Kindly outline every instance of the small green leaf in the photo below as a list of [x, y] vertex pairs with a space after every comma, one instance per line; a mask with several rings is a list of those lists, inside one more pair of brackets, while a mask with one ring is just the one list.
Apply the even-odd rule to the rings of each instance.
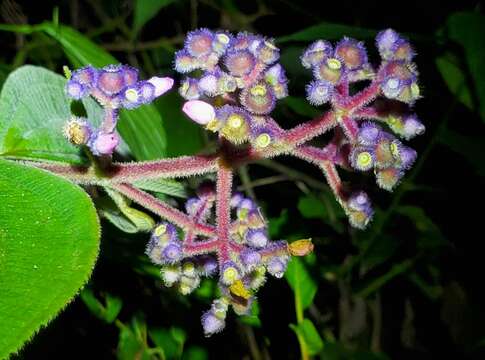
[[306, 195], [308, 196], [303, 196], [299, 198], [298, 205], [298, 209], [303, 217], [313, 219], [321, 219], [327, 217], [327, 212], [322, 202], [316, 197], [312, 195]]
[[483, 65], [485, 62], [485, 52], [483, 49], [483, 40], [485, 37], [485, 17], [478, 13], [473, 13], [459, 12], [452, 15], [448, 18], [446, 28], [449, 38], [462, 46], [465, 52], [465, 56], [469, 69], [474, 81], [476, 91], [480, 105], [480, 113], [482, 118], [485, 122], [485, 70]]
[[321, 23], [307, 28], [290, 35], [284, 36], [277, 39], [277, 43], [283, 43], [291, 41], [311, 41], [320, 39], [331, 40], [336, 40], [345, 36], [352, 37], [359, 39], [365, 39], [372, 38], [377, 34], [376, 30], [367, 29], [358, 27], [325, 22], [321, 22]]
[[158, 348], [154, 349], [149, 348], [147, 341], [147, 330], [145, 320], [135, 316], [132, 320], [130, 326], [122, 325], [120, 329], [119, 339], [117, 353], [117, 358], [121, 360], [130, 360], [135, 359], [144, 360], [165, 359], [165, 355], [162, 349]]
[[473, 105], [471, 92], [469, 88], [466, 83], [465, 75], [460, 67], [458, 63], [458, 59], [450, 53], [444, 55], [436, 58], [436, 64], [451, 93], [456, 96], [459, 100], [461, 102], [470, 109], [473, 109]]
[[150, 338], [157, 347], [162, 349], [167, 359], [178, 359], [181, 357], [186, 338], [186, 334], [184, 330], [176, 327], [173, 327], [169, 329], [163, 328], [155, 328], [149, 329], [148, 333]]
[[106, 304], [104, 305], [98, 300], [91, 289], [86, 288], [81, 291], [80, 295], [82, 300], [93, 314], [100, 319], [108, 323], [112, 323], [117, 317], [122, 307], [122, 302], [121, 298], [113, 296], [109, 294], [106, 295], [105, 300]]
[[0, 159], [0, 313], [0, 358], [5, 358], [10, 353], [16, 351], [38, 331], [40, 327], [45, 325], [63, 308], [70, 302], [89, 277], [98, 254], [100, 230], [95, 208], [86, 193], [68, 181], [43, 171]]
[[190, 346], [184, 353], [182, 357], [183, 360], [208, 360], [209, 358], [207, 351], [207, 350], [201, 347], [197, 346]]
[[134, 15], [133, 24], [133, 31], [135, 34], [150, 20], [157, 15], [157, 14], [162, 8], [167, 6], [176, 0], [136, 0], [135, 3]]
[[115, 203], [121, 212], [135, 227], [137, 232], [146, 232], [151, 231], [155, 224], [154, 220], [150, 216], [143, 212], [134, 208], [130, 207], [130, 201], [125, 198], [122, 194], [107, 187], [104, 189]]
[[290, 326], [292, 330], [294, 330], [297, 335], [304, 343], [307, 351], [309, 355], [313, 356], [318, 354], [322, 351], [324, 347], [324, 343], [314, 325], [310, 320], [305, 318], [301, 323], [297, 325], [291, 324]]
[[301, 310], [304, 310], [310, 306], [317, 292], [317, 285], [310, 275], [306, 269], [304, 264], [301, 259], [294, 257], [290, 260], [287, 269], [285, 273], [285, 277], [287, 280], [295, 295], [295, 301], [297, 305], [301, 307]]

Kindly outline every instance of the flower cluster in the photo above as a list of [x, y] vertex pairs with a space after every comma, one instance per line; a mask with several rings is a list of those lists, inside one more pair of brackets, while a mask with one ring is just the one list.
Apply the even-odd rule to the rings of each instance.
[[153, 77], [146, 81], [139, 80], [138, 70], [130, 66], [124, 65], [109, 65], [99, 69], [89, 66], [84, 67], [68, 74], [68, 80], [65, 87], [67, 96], [78, 101], [87, 96], [92, 96], [104, 109], [104, 117], [101, 126], [96, 129], [86, 119], [74, 117], [71, 121], [66, 124], [64, 131], [67, 138], [75, 145], [86, 145], [96, 155], [111, 155], [118, 144], [120, 140], [115, 130], [119, 116], [118, 112], [120, 108], [132, 109], [151, 102], [156, 98], [173, 87], [173, 80], [169, 78]]
[[[308, 101], [314, 105], [322, 105], [328, 102], [334, 108], [343, 136], [337, 135], [338, 139], [334, 139], [338, 154], [343, 155], [343, 161], [358, 171], [374, 171], [379, 187], [391, 191], [416, 159], [416, 152], [407, 146], [386, 130], [390, 130], [400, 137], [408, 140], [424, 132], [424, 125], [412, 114], [399, 114], [392, 109], [397, 107], [391, 102], [385, 106], [376, 100], [373, 107], [367, 105], [381, 95], [388, 99], [403, 102], [411, 105], [420, 97], [416, 67], [412, 60], [415, 54], [409, 42], [392, 30], [388, 29], [379, 33], [376, 38], [376, 42], [382, 62], [376, 71], [369, 62], [366, 49], [363, 43], [353, 39], [345, 38], [336, 44], [335, 48], [327, 41], [319, 40], [310, 45], [301, 57], [303, 66], [312, 70], [314, 79], [306, 88]], [[355, 193], [343, 204], [356, 227], [364, 227], [373, 214], [368, 200], [364, 193]], [[371, 85], [365, 90], [353, 96], [349, 94], [349, 85], [362, 80], [373, 80]], [[357, 208], [363, 211], [356, 217], [354, 212]], [[358, 207], [356, 199], [367, 205]], [[383, 127], [370, 120], [382, 122]]]
[[240, 144], [248, 141], [252, 144], [262, 148], [268, 146], [277, 134], [277, 130], [266, 117], [274, 108], [277, 100], [287, 96], [287, 80], [284, 70], [277, 62], [279, 58], [279, 50], [270, 39], [248, 33], [240, 33], [235, 36], [225, 32], [215, 32], [205, 29], [199, 29], [188, 34], [183, 49], [177, 52], [175, 60], [175, 69], [183, 74], [196, 70], [203, 71], [199, 78], [185, 77], [179, 89], [180, 94], [188, 101], [182, 110], [193, 120], [235, 144]]
[[[329, 109], [313, 119], [288, 130], [282, 129], [271, 116], [277, 100], [287, 95], [287, 81], [283, 68], [278, 63], [279, 51], [270, 39], [247, 33], [240, 33], [234, 36], [226, 32], [201, 29], [189, 33], [182, 49], [176, 53], [175, 69], [184, 74], [194, 72], [194, 77], [184, 78], [178, 92], [187, 100], [182, 109], [191, 119], [218, 135], [218, 148], [213, 154], [189, 156], [136, 163], [105, 163], [103, 169], [42, 164], [43, 168], [82, 184], [107, 186], [165, 219], [154, 228], [146, 252], [153, 262], [161, 266], [161, 274], [164, 284], [175, 288], [182, 294], [188, 294], [198, 287], [202, 276], [217, 276], [220, 295], [201, 319], [206, 336], [222, 330], [229, 307], [239, 314], [247, 313], [267, 273], [281, 278], [292, 256], [304, 256], [313, 250], [311, 240], [300, 240], [289, 244], [285, 241], [269, 241], [266, 221], [256, 203], [240, 194], [232, 192], [234, 172], [239, 166], [260, 159], [267, 159], [282, 155], [293, 156], [318, 166], [323, 173], [337, 201], [342, 205], [352, 226], [362, 229], [370, 222], [373, 212], [370, 199], [364, 191], [352, 189], [340, 179], [338, 169], [374, 172], [379, 186], [391, 191], [416, 159], [416, 152], [402, 143], [400, 139], [408, 140], [424, 132], [424, 126], [409, 109], [419, 97], [416, 66], [412, 61], [415, 54], [409, 42], [392, 30], [385, 30], [377, 35], [377, 47], [383, 62], [376, 68], [370, 64], [364, 44], [354, 39], [345, 38], [334, 46], [322, 39], [311, 44], [301, 57], [303, 66], [312, 70], [314, 78], [306, 89], [309, 102], [317, 106], [328, 104]], [[105, 116], [100, 128], [95, 130], [83, 119], [76, 119], [66, 126], [65, 133], [72, 143], [88, 146], [96, 156], [110, 155], [118, 142], [115, 130], [119, 108], [132, 108], [151, 101], [173, 86], [173, 80], [155, 77], [139, 82], [137, 70], [127, 66], [112, 65], [101, 69], [86, 67], [73, 72], [66, 86], [66, 93], [75, 100], [91, 94], [104, 108]], [[197, 196], [187, 201], [184, 213], [137, 187], [137, 181], [164, 178], [179, 178], [215, 173], [216, 185], [205, 184], [197, 191]], [[324, 147], [310, 146], [309, 141], [331, 130], [334, 135]], [[352, 84], [363, 81], [369, 84], [359, 84], [359, 92]]]
[[[285, 241], [269, 241], [267, 224], [256, 204], [241, 194], [236, 192], [230, 200], [231, 213], [235, 220], [231, 222], [229, 238], [223, 241], [217, 238], [202, 238], [189, 231], [178, 232], [176, 226], [169, 222], [163, 222], [156, 226], [146, 249], [146, 253], [155, 264], [161, 265], [161, 273], [164, 284], [169, 287], [175, 287], [182, 295], [187, 295], [198, 287], [203, 276], [211, 277], [218, 273], [218, 280], [221, 297], [213, 301], [212, 307], [202, 316], [202, 323], [205, 334], [210, 335], [224, 329], [226, 313], [230, 305], [238, 315], [246, 314], [250, 311], [256, 292], [265, 281], [266, 273], [278, 278], [282, 278], [291, 255], [305, 255], [313, 249], [310, 240], [300, 240], [289, 244]], [[197, 196], [188, 200], [185, 205], [186, 214], [197, 223], [205, 223], [210, 219], [216, 196], [213, 188], [206, 184], [199, 189]]]

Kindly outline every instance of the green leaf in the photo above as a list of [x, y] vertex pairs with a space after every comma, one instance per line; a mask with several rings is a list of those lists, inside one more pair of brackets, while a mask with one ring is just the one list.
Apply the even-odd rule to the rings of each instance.
[[261, 321], [259, 317], [260, 309], [258, 301], [256, 301], [258, 300], [254, 301], [251, 307], [251, 311], [250, 314], [241, 316], [240, 315], [239, 320], [243, 323], [253, 327], [261, 327]]
[[[370, 247], [366, 251], [361, 263], [363, 269], [363, 273], [367, 272], [373, 268], [383, 263], [389, 259], [394, 255], [398, 248], [400, 243], [400, 239], [394, 236], [383, 233], [376, 236], [378, 237], [372, 240]], [[369, 232], [365, 234], [362, 234], [363, 239], [358, 239], [357, 241], [358, 245], [361, 249], [366, 247], [371, 236]]]
[[373, 38], [378, 32], [374, 30], [357, 27], [326, 22], [322, 22], [318, 24], [289, 35], [281, 37], [277, 39], [277, 43], [283, 43], [291, 41], [311, 41], [320, 39], [331, 40], [341, 39], [344, 36], [353, 37], [359, 39], [364, 39]]
[[313, 194], [306, 195], [299, 198], [298, 204], [298, 208], [303, 217], [311, 219], [318, 219], [322, 220], [327, 224], [333, 227], [334, 230], [340, 233], [344, 231], [343, 223], [339, 220], [345, 217], [345, 215], [341, 207], [328, 192], [320, 192], [318, 197]]
[[163, 328], [157, 328], [149, 329], [148, 333], [150, 338], [157, 347], [162, 349], [167, 359], [180, 359], [186, 339], [186, 334], [184, 330], [176, 327], [173, 327], [169, 329]]
[[291, 324], [290, 323], [290, 327], [304, 343], [307, 351], [310, 356], [318, 354], [322, 351], [324, 347], [324, 343], [314, 325], [310, 320], [305, 318], [302, 322], [297, 325]]
[[137, 180], [132, 184], [141, 189], [153, 192], [169, 195], [174, 197], [187, 198], [188, 194], [184, 186], [180, 183], [174, 180], [168, 179], [145, 179], [141, 180]]
[[136, 0], [135, 3], [134, 15], [133, 24], [133, 31], [135, 34], [150, 20], [157, 15], [158, 12], [164, 7], [174, 2], [176, 0]]
[[288, 223], [288, 217], [289, 217], [287, 209], [283, 209], [280, 214], [277, 218], [270, 218], [269, 221], [269, 234], [271, 238], [275, 238], [279, 236], [284, 225]]
[[45, 325], [63, 308], [70, 302], [89, 277], [98, 254], [100, 230], [95, 208], [86, 193], [68, 181], [43, 171], [0, 159], [0, 313], [0, 358], [5, 358], [8, 354], [16, 351], [38, 331], [40, 327]]
[[485, 53], [483, 43], [485, 36], [485, 17], [478, 13], [473, 13], [459, 12], [452, 15], [448, 18], [446, 28], [449, 38], [463, 47], [465, 54], [465, 58], [471, 74], [473, 78], [480, 106], [480, 113], [482, 118], [485, 122], [485, 69], [483, 65], [485, 62]]
[[163, 349], [150, 349], [147, 343], [147, 330], [145, 320], [135, 316], [132, 320], [130, 326], [122, 325], [120, 329], [119, 339], [117, 353], [117, 358], [121, 360], [131, 360], [133, 359], [144, 360], [165, 359]]
[[[155, 223], [153, 219], [145, 213], [139, 210], [130, 207], [130, 201], [118, 192], [107, 187], [104, 188], [107, 193], [115, 203], [122, 215], [124, 215], [133, 225], [135, 229], [134, 233], [135, 232], [149, 232], [154, 227]], [[119, 219], [113, 219], [113, 213], [104, 213], [105, 217], [107, 215], [108, 220], [112, 220], [113, 224], [117, 225], [116, 220], [122, 221]], [[129, 233], [134, 232], [132, 231], [128, 231]]]
[[207, 351], [207, 350], [202, 347], [196, 346], [190, 346], [184, 353], [182, 359], [185, 360], [208, 360], [209, 358]]
[[312, 195], [306, 195], [308, 196], [303, 196], [299, 199], [297, 207], [303, 217], [313, 219], [321, 219], [327, 217], [327, 212], [322, 202], [316, 197]]
[[300, 258], [293, 257], [288, 264], [288, 267], [285, 273], [286, 278], [295, 295], [296, 306], [303, 310], [304, 310], [310, 306], [317, 292], [317, 285], [306, 269], [304, 264]]
[[459, 65], [458, 60], [453, 54], [449, 53], [444, 55], [436, 58], [436, 64], [443, 78], [451, 93], [457, 97], [460, 102], [461, 102], [470, 109], [474, 109], [473, 104], [471, 92], [469, 88], [466, 83], [465, 75]]
[[106, 304], [104, 305], [98, 300], [91, 289], [85, 287], [80, 294], [81, 298], [86, 305], [93, 314], [100, 319], [108, 323], [112, 323], [117, 317], [122, 307], [122, 302], [121, 298], [108, 294], [105, 296], [105, 300]]
[[[151, 104], [149, 105], [144, 105], [136, 109], [128, 111], [124, 109], [121, 111], [120, 118], [117, 128], [122, 137], [130, 147], [130, 149], [137, 160], [145, 160], [161, 158], [165, 156], [166, 148], [166, 136], [162, 121], [160, 114], [156, 109], [155, 105]], [[4, 25], [0, 24], [0, 30], [17, 32], [29, 34], [35, 32], [44, 32], [50, 36], [59, 43], [74, 67], [80, 67], [90, 64], [96, 67], [101, 67], [106, 65], [119, 63], [119, 61], [99, 46], [94, 43], [88, 38], [77, 31], [67, 26], [54, 24], [49, 22], [45, 22], [38, 25]]]
[[[75, 163], [79, 163], [83, 161], [79, 148], [72, 145], [63, 137], [62, 128], [71, 116], [69, 102], [64, 93], [65, 78], [43, 68], [29, 65], [21, 67], [10, 74], [5, 83], [0, 95], [0, 156], [6, 156], [18, 158], [43, 159], [55, 160]], [[94, 100], [88, 99], [85, 103], [90, 106], [94, 106]], [[98, 124], [100, 119], [93, 119], [93, 124]]]

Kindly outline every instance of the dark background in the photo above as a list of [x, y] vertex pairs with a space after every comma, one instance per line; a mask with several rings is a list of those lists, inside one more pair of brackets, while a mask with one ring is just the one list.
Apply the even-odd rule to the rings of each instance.
[[[140, 67], [145, 74], [171, 73], [173, 49], [181, 49], [184, 33], [198, 27], [225, 28], [235, 32], [245, 30], [277, 38], [323, 22], [380, 30], [390, 27], [409, 36], [418, 53], [416, 60], [420, 74], [423, 96], [414, 109], [428, 129], [424, 135], [409, 143], [420, 155], [418, 162], [394, 194], [379, 190], [372, 176], [341, 173], [344, 178], [365, 187], [380, 210], [370, 228], [364, 232], [351, 230], [327, 191], [306, 185], [306, 177], [324, 181], [318, 170], [294, 159], [280, 158], [277, 163], [296, 170], [298, 174], [257, 165], [249, 167], [250, 181], [280, 175], [280, 179], [268, 186], [254, 186], [254, 194], [270, 219], [281, 219], [282, 227], [274, 233], [283, 238], [314, 237], [316, 260], [307, 264], [312, 277], [318, 284], [318, 293], [307, 315], [315, 324], [325, 344], [321, 359], [424, 359], [437, 358], [480, 359], [485, 356], [485, 342], [483, 280], [484, 162], [484, 123], [477, 109], [480, 99], [475, 85], [480, 81], [468, 68], [465, 48], [447, 37], [447, 20], [456, 12], [482, 13], [483, 7], [479, 1], [440, 2], [434, 1], [385, 2], [379, 1], [237, 1], [233, 0], [175, 1], [163, 8], [134, 36], [131, 30], [134, 1], [0, 1], [1, 22], [34, 24], [52, 19], [53, 9], [58, 8], [60, 22], [75, 28], [109, 51], [121, 61]], [[161, 286], [154, 275], [140, 264], [147, 235], [127, 236], [105, 221], [101, 253], [88, 288], [101, 300], [108, 294], [121, 298], [123, 306], [116, 323], [108, 324], [94, 316], [79, 296], [45, 329], [15, 357], [20, 359], [95, 358], [123, 357], [120, 352], [120, 327], [130, 327], [135, 332], [146, 323], [147, 329], [176, 327], [186, 332], [183, 358], [237, 359], [248, 358], [296, 359], [300, 356], [298, 341], [288, 325], [295, 322], [293, 295], [286, 281], [270, 279], [259, 293], [261, 327], [251, 327], [230, 314], [226, 331], [207, 340], [200, 329], [200, 315], [211, 301], [203, 293], [184, 298]], [[23, 35], [0, 32], [0, 83], [15, 68], [26, 63], [37, 64], [59, 72], [68, 61], [59, 45], [43, 34]], [[290, 79], [290, 94], [301, 97], [310, 76], [299, 64], [296, 56], [308, 42], [286, 42], [281, 45], [283, 63]], [[466, 107], [449, 88], [436, 64], [436, 58], [452, 55], [471, 93], [473, 107]], [[289, 127], [308, 119], [283, 101], [276, 111], [275, 117], [283, 127]], [[177, 130], [177, 121], [166, 118], [170, 152], [174, 155], [191, 152], [170, 143], [170, 133]], [[320, 215], [310, 217], [302, 204], [302, 198], [314, 200], [323, 209]], [[154, 348], [160, 346], [149, 334], [140, 345]], [[377, 60], [372, 38], [365, 38], [371, 58]], [[346, 273], [341, 270], [356, 259], [360, 260]], [[476, 40], [483, 45], [485, 40], [478, 33]], [[412, 215], [403, 210], [403, 206], [412, 207]], [[181, 104], [174, 99], [174, 111]], [[484, 59], [485, 49], [478, 56]], [[364, 250], [371, 240], [370, 250]]]

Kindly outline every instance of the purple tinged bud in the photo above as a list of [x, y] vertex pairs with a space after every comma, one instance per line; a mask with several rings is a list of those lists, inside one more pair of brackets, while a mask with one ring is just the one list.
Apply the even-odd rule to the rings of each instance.
[[199, 57], [203, 56], [208, 55], [212, 52], [212, 46], [214, 38], [213, 34], [210, 30], [206, 29], [200, 29], [188, 33], [186, 39], [185, 44], [185, 48], [189, 54], [195, 57]]
[[248, 198], [242, 198], [238, 206], [240, 209], [244, 209], [251, 210], [255, 208], [256, 208], [255, 202]]
[[65, 90], [67, 95], [71, 98], [76, 99], [74, 100], [79, 100], [85, 96], [89, 94], [89, 89], [84, 85], [77, 81], [73, 80], [69, 80], [66, 84]]
[[286, 272], [287, 263], [283, 258], [276, 256], [270, 259], [266, 265], [268, 273], [272, 275], [277, 278], [282, 278], [284, 274], [285, 270]]
[[126, 86], [131, 86], [137, 83], [138, 82], [138, 78], [139, 72], [136, 68], [126, 65], [123, 66], [123, 71], [124, 81]]
[[185, 207], [187, 214], [194, 217], [197, 212], [201, 203], [201, 200], [198, 198], [189, 198], [185, 204]]
[[185, 103], [182, 109], [185, 114], [194, 121], [201, 125], [205, 125], [215, 118], [215, 110], [213, 106], [205, 102], [198, 100], [192, 100]]
[[240, 254], [240, 258], [242, 263], [247, 269], [247, 270], [251, 270], [258, 265], [261, 261], [261, 257], [260, 253], [254, 250], [249, 248], [245, 248]]
[[379, 138], [380, 133], [381, 129], [380, 127], [371, 122], [367, 122], [362, 124], [359, 130], [357, 141], [358, 143], [363, 145], [370, 146], [375, 145]]
[[184, 99], [189, 100], [195, 100], [199, 99], [200, 95], [198, 83], [198, 80], [194, 78], [185, 78], [182, 83], [179, 89], [179, 93]]
[[425, 130], [425, 126], [414, 116], [410, 116], [405, 119], [404, 118], [403, 131], [403, 137], [407, 140], [411, 139], [417, 135], [419, 135], [423, 134]]
[[254, 56], [247, 50], [239, 50], [235, 51], [232, 51], [227, 54], [224, 60], [225, 65], [230, 74], [237, 77], [241, 77], [246, 75], [250, 73], [253, 69], [256, 63]]
[[205, 75], [199, 80], [198, 85], [199, 89], [206, 93], [209, 96], [215, 96], [217, 92], [218, 86], [218, 77], [214, 74], [208, 73], [210, 74]]
[[98, 70], [89, 65], [88, 66], [81, 68], [72, 72], [71, 80], [73, 80], [89, 88], [90, 88], [95, 85], [98, 75]]
[[401, 145], [399, 149], [399, 164], [402, 169], [408, 169], [412, 166], [415, 161], [417, 157], [417, 152], [413, 149], [412, 148]]
[[318, 40], [310, 45], [306, 50], [301, 58], [302, 65], [306, 68], [310, 69], [320, 63], [325, 59], [333, 55], [333, 49], [330, 43], [326, 41]]
[[334, 86], [329, 82], [316, 80], [312, 82], [306, 86], [307, 99], [312, 105], [317, 106], [321, 105], [329, 101], [332, 95], [334, 90]]
[[241, 193], [237, 192], [239, 193], [234, 193], [230, 201], [230, 205], [232, 208], [239, 207], [241, 202], [243, 201], [244, 197]]
[[335, 51], [335, 55], [343, 61], [347, 69], [352, 70], [357, 70], [361, 68], [368, 63], [367, 53], [363, 43], [353, 39], [345, 38], [337, 44]]
[[403, 81], [396, 77], [392, 77], [384, 79], [381, 85], [382, 90], [385, 96], [391, 99], [396, 99], [402, 91], [403, 90], [405, 85]]
[[217, 271], [218, 267], [217, 259], [215, 257], [208, 255], [200, 257], [200, 264], [202, 273], [206, 276], [210, 276], [214, 275]]
[[250, 229], [245, 233], [245, 238], [248, 244], [249, 245], [256, 248], [261, 248], [265, 247], [268, 243], [268, 237], [265, 230], [263, 229]]
[[162, 259], [166, 262], [172, 264], [179, 261], [182, 257], [182, 246], [177, 242], [170, 242], [164, 246], [162, 253]]
[[382, 58], [385, 60], [388, 60], [392, 58], [393, 52], [392, 50], [393, 46], [400, 37], [398, 33], [391, 29], [387, 29], [378, 33], [376, 37], [376, 45]]
[[358, 211], [366, 211], [371, 208], [371, 203], [369, 198], [367, 194], [362, 191], [358, 191], [360, 192], [353, 193], [349, 198], [347, 202], [348, 205], [351, 210]]
[[210, 336], [223, 330], [225, 326], [225, 322], [224, 318], [219, 318], [221, 317], [216, 316], [212, 310], [210, 310], [203, 314], [201, 319], [204, 332], [205, 336]]
[[376, 180], [379, 187], [388, 191], [392, 191], [404, 174], [404, 172], [400, 169], [392, 167], [383, 169], [379, 169], [376, 173]]
[[110, 133], [98, 132], [94, 137], [94, 138], [90, 143], [90, 147], [95, 155], [111, 155], [118, 144], [120, 140], [118, 135], [114, 132]]
[[259, 115], [268, 114], [275, 108], [276, 100], [273, 89], [267, 84], [264, 82], [258, 82], [244, 89], [241, 93], [240, 100], [242, 105], [250, 112]]
[[97, 83], [98, 88], [106, 94], [110, 96], [118, 94], [125, 86], [125, 82], [123, 68], [121, 65], [107, 65], [100, 71]]
[[375, 159], [375, 155], [374, 150], [370, 147], [363, 147], [359, 146], [354, 148], [350, 154], [350, 160], [352, 167], [360, 171], [367, 171], [374, 167]]
[[174, 81], [172, 78], [166, 77], [158, 77], [154, 76], [149, 79], [148, 82], [152, 84], [155, 88], [154, 94], [156, 98], [160, 96], [169, 90], [173, 87]]
[[266, 40], [265, 41], [261, 41], [257, 46], [255, 52], [258, 59], [259, 60], [265, 64], [269, 64], [268, 65], [272, 64], [278, 60], [280, 55], [280, 50], [274, 45], [272, 41]]
[[197, 60], [190, 55], [185, 49], [176, 52], [175, 56], [174, 67], [177, 72], [182, 73], [187, 73], [199, 68], [199, 64]]

